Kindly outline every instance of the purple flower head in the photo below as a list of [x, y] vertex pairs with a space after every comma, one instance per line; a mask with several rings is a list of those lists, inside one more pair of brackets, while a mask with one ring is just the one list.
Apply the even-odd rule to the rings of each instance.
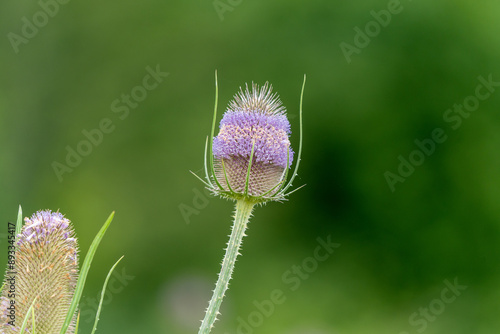
[[[78, 245], [71, 222], [60, 213], [46, 210], [37, 212], [30, 218], [25, 218], [25, 223], [18, 237], [16, 248], [14, 270], [8, 267], [8, 271], [15, 271], [15, 293], [16, 319], [23, 319], [26, 315], [29, 308], [35, 299], [34, 309], [37, 333], [59, 333], [61, 329], [73, 297], [78, 277]], [[0, 333], [19, 333], [21, 321], [16, 321], [16, 326], [9, 325], [5, 313], [0, 312]], [[7, 295], [8, 289], [4, 289], [0, 298], [0, 305], [8, 303], [11, 298]], [[74, 333], [74, 324], [69, 327], [67, 334]], [[7, 275], [7, 279], [11, 276]]]
[[214, 138], [213, 147], [213, 153], [215, 157], [220, 158], [243, 157], [249, 159], [254, 145], [254, 154], [253, 161], [277, 165], [284, 168], [289, 167], [293, 160], [293, 152], [290, 146], [289, 136], [290, 132], [290, 125], [285, 115], [272, 115], [256, 112], [236, 110], [234, 111], [229, 109], [225, 114], [220, 124], [220, 131], [217, 137]]
[[267, 81], [262, 87], [252, 83], [251, 91], [247, 84], [245, 90], [241, 89], [230, 103], [219, 125], [219, 133], [214, 137], [217, 114], [218, 91], [216, 74], [216, 94], [210, 148], [208, 138], [205, 148], [205, 181], [193, 172], [206, 186], [213, 194], [233, 200], [244, 200], [256, 203], [264, 203], [268, 201], [281, 201], [297, 189], [287, 192], [297, 174], [300, 159], [302, 144], [302, 99], [305, 86], [305, 76], [301, 91], [299, 115], [300, 125], [300, 132], [298, 156], [291, 179], [287, 181], [288, 172], [294, 159], [294, 153], [290, 143], [291, 127], [286, 115], [286, 110], [276, 93], [272, 93], [272, 88]]
[[239, 92], [230, 103], [220, 123], [219, 133], [213, 140], [212, 150], [215, 166], [215, 178], [226, 192], [253, 197], [265, 196], [277, 188], [283, 179], [284, 171], [292, 165], [294, 153], [290, 145], [289, 137], [291, 133], [290, 124], [286, 116], [286, 110], [276, 94], [272, 94], [272, 87], [266, 83], [261, 87], [253, 83], [251, 92], [247, 84], [245, 92], [241, 88]]

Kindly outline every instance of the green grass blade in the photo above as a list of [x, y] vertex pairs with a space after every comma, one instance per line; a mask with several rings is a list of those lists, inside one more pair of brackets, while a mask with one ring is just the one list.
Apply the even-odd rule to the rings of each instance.
[[94, 333], [96, 330], [99, 319], [99, 317], [101, 310], [105, 292], [109, 279], [111, 275], [115, 268], [118, 264], [123, 258], [125, 256], [122, 256], [112, 267], [109, 272], [105, 280], [102, 291], [101, 292], [101, 296], [98, 308], [96, 315], [94, 326], [92, 331], [91, 334], [95, 334]]
[[[32, 303], [27, 312], [24, 319], [20, 330], [19, 333], [24, 333], [27, 325], [30, 313], [33, 315], [32, 317], [33, 321], [33, 330], [35, 327], [34, 320], [34, 310], [33, 308], [37, 298], [36, 296]], [[35, 332], [34, 330], [33, 333]]]
[[[35, 315], [34, 310], [33, 308], [31, 312], [32, 314], [32, 330], [33, 334], [36, 334], [36, 328]], [[35, 299], [36, 301], [36, 298]]]
[[18, 215], [16, 225], [16, 236], [20, 234], [21, 233], [22, 225], [22, 208], [20, 204], [19, 206]]
[[75, 330], [75, 334], [78, 334], [79, 324], [80, 316], [80, 312], [78, 312], [77, 320]]
[[65, 320], [61, 329], [60, 334], [65, 334], [72, 320], [78, 306], [85, 284], [88, 272], [89, 272], [92, 261], [98, 247], [105, 233], [113, 219], [115, 212], [113, 211], [108, 218], [94, 239], [88, 251], [82, 266], [77, 284], [75, 289], [75, 293], [71, 304], [69, 309]]

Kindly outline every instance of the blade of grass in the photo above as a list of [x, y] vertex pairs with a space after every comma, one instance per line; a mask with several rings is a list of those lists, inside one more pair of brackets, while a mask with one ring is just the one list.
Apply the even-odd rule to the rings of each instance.
[[[31, 312], [32, 314], [32, 333], [35, 334], [36, 334], [36, 328], [35, 315], [34, 310], [33, 308]], [[36, 301], [36, 298], [35, 299]]]
[[109, 279], [111, 275], [115, 268], [118, 264], [123, 258], [125, 256], [122, 256], [112, 267], [109, 272], [105, 280], [101, 294], [101, 296], [97, 312], [96, 314], [94, 326], [92, 331], [91, 334], [93, 334], [96, 330], [99, 319], [99, 317], [101, 310], [105, 292]]
[[75, 334], [78, 334], [79, 325], [80, 315], [80, 310], [78, 313], [76, 324], [75, 330]]
[[88, 251], [82, 266], [77, 284], [75, 290], [75, 291], [68, 313], [61, 329], [60, 334], [65, 334], [72, 320], [78, 306], [85, 284], [88, 272], [90, 268], [93, 258], [100, 243], [105, 233], [113, 219], [115, 212], [113, 211], [108, 218], [94, 239]]
[[21, 233], [22, 225], [22, 209], [20, 204], [19, 206], [18, 215], [16, 225], [16, 239], [18, 234], [19, 235]]
[[33, 317], [33, 330], [34, 328], [34, 310], [33, 308], [37, 298], [36, 296], [32, 303], [27, 312], [24, 319], [20, 330], [19, 333], [24, 333], [27, 326], [30, 313], [32, 313]]

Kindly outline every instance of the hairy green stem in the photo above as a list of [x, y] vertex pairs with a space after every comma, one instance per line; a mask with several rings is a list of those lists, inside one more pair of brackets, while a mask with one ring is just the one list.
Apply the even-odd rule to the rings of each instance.
[[200, 328], [198, 334], [208, 334], [212, 328], [218, 314], [219, 309], [233, 271], [236, 259], [239, 254], [239, 251], [252, 210], [255, 204], [244, 199], [240, 199], [236, 203], [234, 218], [234, 222], [230, 238], [227, 246], [225, 255], [222, 263], [222, 267], [217, 281], [216, 286]]

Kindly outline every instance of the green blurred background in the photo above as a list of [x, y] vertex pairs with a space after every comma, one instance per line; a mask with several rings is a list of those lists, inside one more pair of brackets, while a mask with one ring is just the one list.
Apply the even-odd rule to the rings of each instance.
[[[27, 216], [40, 209], [60, 210], [74, 223], [80, 242], [82, 259], [101, 224], [114, 209], [116, 217], [98, 251], [84, 295], [81, 333], [90, 333], [92, 304], [111, 265], [124, 254], [113, 283], [113, 293], [107, 294], [98, 333], [196, 333], [217, 276], [231, 222], [233, 203], [203, 195], [203, 185], [188, 172], [202, 172], [204, 143], [210, 129], [214, 98], [214, 71], [219, 75], [219, 117], [235, 92], [246, 82], [271, 82], [287, 108], [293, 131], [292, 144], [297, 149], [299, 96], [303, 75], [308, 74], [304, 100], [304, 149], [297, 185], [308, 184], [282, 204], [274, 202], [256, 210], [214, 333], [324, 334], [329, 333], [498, 333], [500, 297], [500, 155], [500, 91], [492, 91], [454, 131], [444, 117], [446, 110], [474, 95], [482, 77], [500, 81], [499, 1], [403, 1], [398, 5], [391, 1], [219, 1], [216, 9], [212, 1], [72, 1], [47, 8], [51, 1], [5, 1], [0, 6], [0, 189], [1, 244], [5, 245], [6, 222], [15, 220], [19, 203]], [[414, 141], [428, 139], [436, 128], [442, 128], [447, 138], [402, 182], [390, 187], [383, 173], [397, 173], [400, 155], [406, 159], [417, 147]], [[86, 138], [81, 131], [97, 129], [102, 119], [109, 119], [113, 128], [71, 172], [62, 173], [60, 181], [53, 168], [54, 161], [66, 165], [67, 146], [75, 149]], [[340, 245], [329, 258], [312, 268], [295, 290], [281, 277], [295, 265], [309, 263], [320, 238], [328, 239]], [[170, 73], [127, 114], [113, 112], [111, 103], [134, 90], [138, 95], [148, 67]], [[346, 58], [340, 43], [355, 45], [356, 27], [364, 31], [368, 23], [370, 41]], [[257, 305], [279, 289], [287, 299], [259, 318]], [[373, 18], [389, 8], [397, 12], [382, 26]], [[450, 303], [446, 281], [464, 286]], [[36, 21], [39, 30], [23, 40], [23, 26]], [[6, 250], [0, 252], [2, 265], [6, 259]], [[54, 15], [43, 14], [43, 6]]]

